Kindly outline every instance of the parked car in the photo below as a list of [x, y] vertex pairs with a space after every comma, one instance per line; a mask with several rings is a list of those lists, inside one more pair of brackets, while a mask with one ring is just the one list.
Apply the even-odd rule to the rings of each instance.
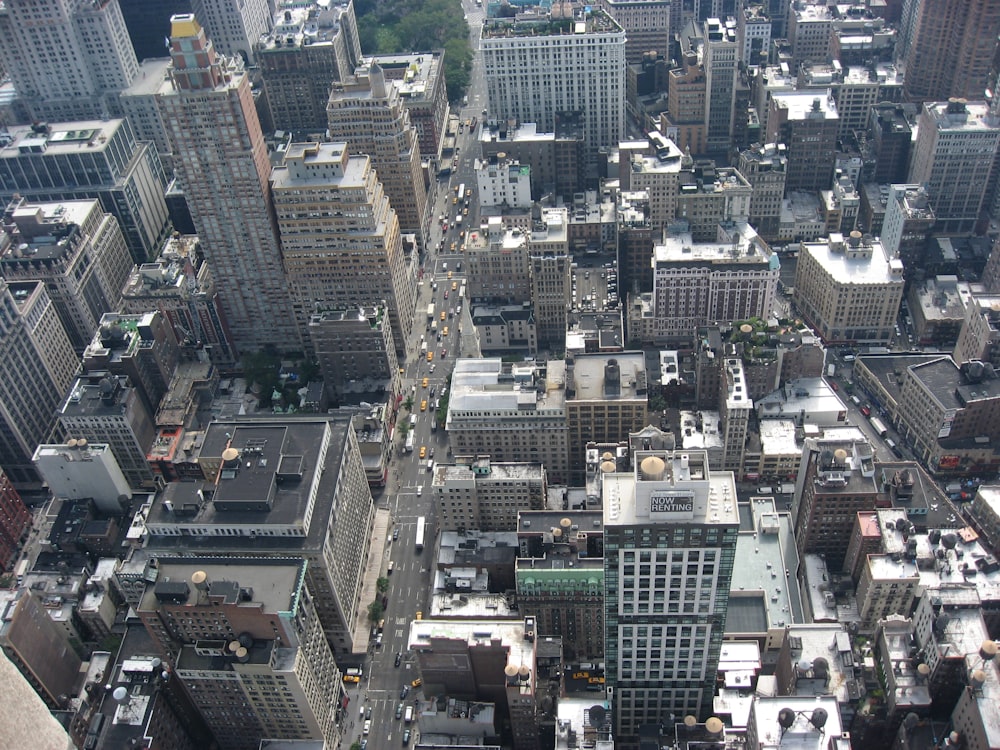
[[[397, 706], [395, 714], [395, 718], [398, 720], [402, 718], [404, 709], [404, 705], [400, 702]], [[398, 667], [398, 662], [397, 665]]]
[[405, 729], [402, 738], [402, 743], [404, 746], [409, 744], [411, 736], [411, 729]]
[[404, 684], [401, 689], [400, 694], [400, 699], [406, 699], [410, 690], [410, 685]]

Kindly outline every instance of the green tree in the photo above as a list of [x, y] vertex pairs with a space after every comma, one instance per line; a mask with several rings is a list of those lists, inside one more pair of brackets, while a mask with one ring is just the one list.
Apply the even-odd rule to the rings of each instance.
[[350, 747], [350, 750], [361, 750], [361, 745], [359, 741], [354, 741]]
[[403, 408], [407, 411], [412, 412], [414, 403], [414, 399], [412, 395], [410, 395], [404, 400], [403, 404]]
[[374, 623], [379, 621], [382, 617], [384, 613], [384, 609], [379, 601], [374, 601], [368, 605], [367, 611], [369, 620]]
[[651, 412], [663, 412], [667, 407], [667, 402], [663, 395], [657, 392], [651, 392], [648, 398], [648, 407]]
[[376, 587], [378, 592], [383, 594], [388, 591], [390, 583], [388, 578], [383, 576], [378, 578], [376, 583]]

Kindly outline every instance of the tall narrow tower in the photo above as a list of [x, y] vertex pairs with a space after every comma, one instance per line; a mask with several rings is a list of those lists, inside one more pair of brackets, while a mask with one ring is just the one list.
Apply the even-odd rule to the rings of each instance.
[[238, 59], [219, 56], [192, 13], [171, 17], [171, 72], [159, 95], [160, 109], [174, 156], [175, 175], [183, 188], [201, 244], [216, 281], [236, 346], [244, 352], [271, 346], [283, 351], [300, 349], [298, 329], [289, 310], [290, 299], [285, 278], [269, 186], [270, 162], [246, 73]]
[[668, 724], [692, 713], [703, 720], [710, 714], [727, 610], [739, 525], [733, 472], [711, 472], [706, 451], [636, 451], [634, 472], [603, 475], [605, 562], [605, 656], [607, 685], [614, 688], [616, 740], [622, 748], [637, 748], [639, 731], [642, 726]]

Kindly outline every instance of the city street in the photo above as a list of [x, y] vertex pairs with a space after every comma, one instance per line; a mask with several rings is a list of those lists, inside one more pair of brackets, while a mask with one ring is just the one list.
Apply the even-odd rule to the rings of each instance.
[[[429, 462], [450, 461], [447, 437], [443, 428], [432, 431], [436, 401], [441, 397], [456, 356], [478, 356], [468, 300], [458, 298], [465, 279], [465, 256], [461, 253], [462, 233], [478, 229], [479, 206], [475, 186], [475, 128], [464, 127], [456, 139], [458, 166], [448, 178], [438, 180], [429, 188], [430, 233], [416, 297], [416, 310], [403, 367], [403, 395], [413, 399], [413, 411], [400, 413], [400, 423], [415, 415], [414, 451], [404, 453], [402, 431], [397, 429], [392, 448], [388, 485], [376, 501], [392, 513], [392, 525], [381, 571], [390, 580], [381, 644], [370, 651], [360, 684], [344, 683], [350, 702], [346, 713], [345, 745], [367, 739], [373, 749], [401, 745], [405, 728], [414, 732], [409, 744], [416, 744], [416, 721], [407, 726], [398, 715], [422, 693], [410, 685], [418, 676], [406, 647], [409, 625], [419, 611], [429, 615], [434, 550], [437, 537], [436, 514], [431, 499]], [[463, 121], [476, 117], [479, 121], [486, 106], [485, 84], [478, 49], [479, 26], [486, 12], [469, 0], [464, 3], [475, 53], [467, 106], [459, 105], [452, 110]], [[452, 203], [456, 187], [464, 183], [470, 200], [460, 227], [455, 227], [456, 212], [461, 213], [465, 202]], [[419, 554], [414, 547], [417, 518], [426, 517], [425, 547]], [[372, 711], [369, 734], [361, 736], [368, 711]], [[433, 305], [435, 331], [427, 314], [428, 305]], [[442, 231], [441, 214], [447, 217], [448, 231]], [[409, 687], [407, 697], [400, 698], [404, 685]], [[425, 342], [431, 359], [421, 350]], [[456, 251], [451, 253], [451, 243], [456, 242]], [[419, 408], [426, 399], [426, 411]]]

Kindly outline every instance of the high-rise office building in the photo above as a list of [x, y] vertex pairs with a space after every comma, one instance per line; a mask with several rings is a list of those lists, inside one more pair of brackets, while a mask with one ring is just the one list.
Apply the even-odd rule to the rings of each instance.
[[31, 460], [36, 446], [46, 440], [52, 428], [56, 411], [73, 378], [79, 363], [56, 309], [42, 281], [7, 282], [0, 279], [0, 345], [4, 354], [0, 361], [0, 464], [15, 487], [21, 490], [40, 489], [41, 482]]
[[199, 479], [211, 481], [214, 491], [210, 500], [200, 490], [202, 482], [179, 481], [168, 484], [155, 499], [147, 519], [151, 548], [158, 557], [184, 555], [207, 549], [211, 554], [306, 558], [306, 583], [328, 642], [337, 654], [365, 654], [371, 631], [362, 598], [370, 549], [375, 510], [356, 434], [349, 419], [281, 417], [273, 419], [214, 420], [206, 430], [199, 454], [191, 461], [202, 473]]
[[565, 411], [568, 428], [567, 439], [571, 483], [575, 486], [583, 484], [585, 478], [587, 443], [616, 445], [628, 440], [630, 434], [637, 432], [648, 425], [648, 384], [644, 357], [641, 352], [632, 351], [607, 354], [586, 354], [567, 359], [565, 377]]
[[830, 188], [833, 180], [839, 119], [836, 105], [831, 93], [827, 91], [795, 91], [784, 93], [775, 93], [770, 100], [767, 121], [766, 142], [783, 143], [787, 146], [786, 192], [800, 190], [813, 192]]
[[489, 456], [492, 462], [539, 463], [544, 466], [549, 481], [554, 484], [566, 483], [568, 477], [565, 366], [560, 360], [541, 364], [506, 365], [499, 359], [461, 359], [456, 361], [452, 377], [446, 426], [453, 453], [457, 456]]
[[902, 298], [904, 283], [902, 262], [896, 258], [890, 258], [879, 240], [855, 230], [847, 239], [837, 232], [822, 241], [802, 243], [796, 273], [795, 302], [804, 318], [826, 343], [860, 343], [885, 344], [891, 338]]
[[204, 26], [206, 32], [218, 52], [223, 55], [242, 58], [244, 64], [255, 63], [254, 47], [260, 38], [272, 28], [275, 0], [243, 0], [236, 2], [229, 0], [191, 0], [191, 11]]
[[163, 315], [173, 330], [174, 336], [182, 347], [200, 349], [214, 364], [231, 365], [236, 358], [231, 336], [211, 269], [201, 253], [197, 236], [179, 235], [170, 238], [163, 246], [161, 255], [154, 261], [134, 267], [122, 291], [122, 312], [128, 314], [142, 314], [155, 310]]
[[301, 329], [304, 344], [310, 345], [307, 327], [314, 314], [325, 310], [386, 304], [397, 354], [403, 355], [413, 321], [415, 281], [403, 251], [400, 225], [392, 202], [379, 179], [384, 174], [376, 169], [372, 158], [362, 154], [352, 155], [353, 143], [293, 143], [286, 148], [283, 163], [272, 170], [271, 191], [281, 239], [293, 313]]
[[628, 311], [630, 336], [649, 342], [678, 344], [692, 340], [698, 327], [721, 321], [743, 320], [754, 317], [766, 317], [771, 309], [776, 292], [779, 273], [778, 259], [747, 223], [720, 226], [718, 239], [713, 242], [696, 242], [688, 232], [670, 234], [654, 246], [652, 251], [653, 292], [634, 300]]
[[171, 55], [173, 62], [169, 79], [160, 91], [161, 112], [172, 149], [175, 173], [184, 191], [207, 260], [219, 287], [219, 292], [237, 349], [255, 351], [270, 345], [281, 351], [300, 348], [299, 329], [288, 309], [289, 297], [271, 205], [268, 153], [245, 70], [235, 59], [220, 56], [193, 15], [177, 15], [172, 18]]
[[157, 579], [149, 585], [136, 612], [158, 648], [160, 658], [165, 659], [223, 750], [244, 750], [262, 745], [261, 740], [325, 740], [328, 746], [337, 746], [340, 736], [338, 717], [342, 690], [339, 673], [306, 582], [305, 560], [289, 559], [182, 557], [160, 559]]
[[710, 716], [728, 603], [739, 527], [734, 474], [710, 470], [706, 451], [636, 451], [632, 472], [607, 473], [602, 476], [604, 519], [605, 589], [605, 659], [607, 684], [615, 687], [614, 704], [617, 746], [636, 749], [641, 726], [662, 723], [691, 714], [702, 718]]
[[597, 149], [615, 147], [625, 134], [626, 33], [614, 19], [602, 11], [591, 11], [589, 6], [554, 5], [548, 17], [523, 20], [509, 18], [491, 18], [483, 26], [480, 40], [491, 116], [535, 123], [542, 130], [553, 131], [560, 112], [580, 111], [584, 113], [584, 136], [587, 150], [594, 155]]
[[670, 25], [672, 4], [680, 4], [677, 0], [602, 0], [601, 6], [626, 32], [626, 59], [630, 65], [641, 61], [643, 54], [654, 51], [661, 55], [669, 57], [671, 46], [671, 30]]
[[973, 231], [983, 209], [989, 207], [988, 187], [1000, 139], [1000, 117], [983, 101], [962, 101], [954, 99], [949, 101], [925, 102], [918, 119], [917, 136], [912, 148], [912, 158], [908, 182], [925, 185], [937, 220], [935, 231], [945, 233], [960, 233]]
[[749, 210], [748, 221], [765, 241], [772, 242], [778, 238], [787, 167], [786, 148], [781, 144], [770, 143], [765, 145], [757, 144], [739, 153], [737, 171], [745, 178], [752, 188]]
[[717, 18], [710, 18], [703, 23], [703, 62], [706, 79], [706, 98], [705, 121], [707, 125], [706, 150], [710, 153], [726, 153], [731, 146], [734, 116], [740, 116], [734, 110], [737, 75], [737, 48], [735, 22], [731, 19], [724, 22]]
[[877, 484], [874, 449], [867, 441], [838, 437], [828, 438], [808, 438], [804, 445], [795, 494], [797, 501], [793, 509], [796, 545], [800, 554], [823, 554], [830, 570], [842, 570], [858, 512], [874, 510], [880, 492]]
[[374, 62], [356, 69], [353, 77], [334, 84], [327, 108], [329, 136], [332, 140], [348, 143], [353, 153], [368, 155], [397, 216], [401, 233], [413, 236], [418, 248], [424, 248], [428, 231], [427, 198], [421, 165], [421, 155], [417, 133], [404, 106], [398, 89], [388, 82], [380, 66]]
[[569, 252], [567, 234], [568, 217], [566, 208], [541, 210], [539, 206], [532, 209], [532, 226], [528, 246], [531, 281], [531, 298], [533, 302], [538, 341], [542, 345], [558, 350], [564, 347], [567, 328], [567, 301], [571, 299], [573, 274], [572, 269], [573, 257]]
[[119, 116], [118, 94], [130, 85], [138, 73], [139, 67], [117, 0], [94, 2], [87, 0], [9, 0], [0, 9], [0, 58], [18, 93], [35, 120], [96, 119]]
[[707, 85], [705, 67], [699, 60], [696, 50], [687, 50], [683, 56], [682, 65], [668, 72], [669, 81], [667, 93], [667, 111], [661, 114], [662, 130], [676, 145], [681, 151], [697, 154], [706, 154], [706, 127], [705, 114], [707, 110]]
[[335, 392], [343, 394], [347, 392], [371, 393], [375, 392], [394, 397], [400, 393], [399, 370], [389, 312], [384, 304], [325, 310], [315, 313], [309, 319], [307, 332], [312, 350], [320, 369], [328, 393]]
[[279, 9], [272, 31], [255, 42], [255, 53], [272, 122], [275, 128], [299, 134], [324, 132], [327, 127], [327, 106], [333, 82], [348, 78], [362, 61], [353, 1], [348, 0], [342, 4], [313, 3]]
[[119, 221], [134, 263], [142, 263], [157, 254], [170, 233], [167, 204], [163, 195], [168, 183], [157, 151], [152, 144], [140, 141], [128, 120], [113, 119], [65, 122], [18, 127], [0, 134], [0, 199], [9, 203], [16, 195], [31, 202], [43, 202], [98, 199], [104, 211], [112, 214]]
[[921, 0], [909, 4], [912, 16], [903, 27], [908, 28], [908, 47], [905, 51], [905, 92], [910, 101], [942, 101], [955, 96], [975, 100], [981, 99], [991, 82], [989, 78], [1000, 31], [1000, 5], [992, 0]]
[[137, 58], [141, 62], [149, 58], [162, 58], [165, 53], [165, 40], [170, 35], [170, 19], [173, 15], [192, 12], [192, 0], [119, 0], [121, 11]]
[[131, 262], [122, 233], [115, 218], [103, 212], [97, 200], [31, 204], [23, 199], [10, 203], [4, 213], [3, 231], [7, 247], [0, 255], [0, 273], [9, 281], [43, 280], [73, 346], [80, 352], [88, 345], [104, 314], [117, 309], [121, 296], [121, 289], [131, 268]]
[[88, 442], [108, 445], [128, 483], [135, 490], [153, 490], [154, 477], [146, 457], [156, 435], [154, 416], [146, 407], [137, 389], [129, 384], [125, 376], [98, 374], [77, 378], [57, 412], [60, 434], [67, 439], [84, 439]]

